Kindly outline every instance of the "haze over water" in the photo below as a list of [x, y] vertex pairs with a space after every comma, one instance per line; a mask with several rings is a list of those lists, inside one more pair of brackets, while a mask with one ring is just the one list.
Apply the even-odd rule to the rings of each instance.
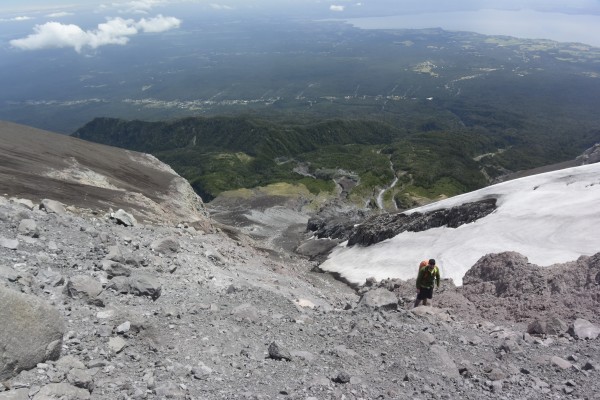
[[440, 28], [451, 31], [467, 31], [490, 35], [503, 35], [529, 39], [548, 39], [561, 42], [577, 42], [600, 47], [600, 16], [596, 15], [571, 14], [555, 12], [543, 12], [526, 9], [518, 10], [504, 10], [483, 9], [481, 10], [408, 14], [380, 17], [351, 18], [345, 20], [360, 29], [407, 29]]

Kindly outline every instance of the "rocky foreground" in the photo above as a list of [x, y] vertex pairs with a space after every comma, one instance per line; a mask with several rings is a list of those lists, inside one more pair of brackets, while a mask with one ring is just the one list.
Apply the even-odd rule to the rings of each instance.
[[445, 281], [434, 297], [434, 307], [412, 308], [414, 282], [369, 280], [358, 292], [315, 270], [314, 265], [301, 259], [263, 249], [249, 239], [211, 226], [139, 224], [127, 212], [82, 215], [66, 210], [60, 203], [46, 201], [39, 204], [0, 196], [0, 399], [335, 399], [525, 399], [600, 398], [600, 312], [600, 254], [549, 268], [536, 267], [515, 252], [484, 256], [469, 272], [460, 289]]

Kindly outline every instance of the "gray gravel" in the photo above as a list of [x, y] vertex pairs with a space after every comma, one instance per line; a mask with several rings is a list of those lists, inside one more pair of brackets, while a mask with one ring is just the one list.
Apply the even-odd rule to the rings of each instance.
[[[107, 215], [85, 215], [49, 213], [0, 197], [0, 285], [10, 290], [31, 295], [57, 310], [64, 324], [61, 354], [6, 379], [0, 386], [0, 399], [402, 399], [525, 399], [600, 398], [599, 367], [600, 339], [580, 339], [560, 329], [560, 323], [550, 323], [560, 334], [528, 333], [530, 319], [512, 320], [506, 311], [498, 319], [482, 305], [493, 298], [485, 292], [480, 303], [475, 292], [455, 288], [447, 281], [435, 296], [434, 307], [409, 308], [413, 297], [411, 282], [372, 282], [357, 292], [328, 275], [313, 272], [314, 264], [286, 253], [273, 253], [242, 234], [232, 238], [219, 230], [200, 231], [182, 222], [178, 226], [138, 224], [126, 227]], [[586, 309], [589, 326], [580, 323], [591, 335], [598, 324], [598, 313]], [[11, 334], [11, 321], [1, 321], [0, 330]], [[568, 326], [574, 323], [563, 315], [559, 316]]]

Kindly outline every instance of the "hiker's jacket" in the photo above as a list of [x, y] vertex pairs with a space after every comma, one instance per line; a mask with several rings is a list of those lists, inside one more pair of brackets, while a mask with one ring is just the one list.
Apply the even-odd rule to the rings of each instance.
[[429, 267], [420, 268], [416, 282], [416, 288], [433, 288], [436, 283], [438, 288], [440, 284], [440, 275], [438, 267], [434, 265], [434, 267], [430, 272]]

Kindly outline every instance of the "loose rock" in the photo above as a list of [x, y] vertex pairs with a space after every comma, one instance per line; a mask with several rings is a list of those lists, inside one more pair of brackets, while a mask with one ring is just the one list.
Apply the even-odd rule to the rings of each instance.
[[55, 360], [60, 356], [65, 325], [62, 318], [57, 309], [50, 306], [40, 299], [34, 296], [22, 294], [0, 286], [0, 381], [12, 378], [21, 371], [30, 369], [47, 360]]

